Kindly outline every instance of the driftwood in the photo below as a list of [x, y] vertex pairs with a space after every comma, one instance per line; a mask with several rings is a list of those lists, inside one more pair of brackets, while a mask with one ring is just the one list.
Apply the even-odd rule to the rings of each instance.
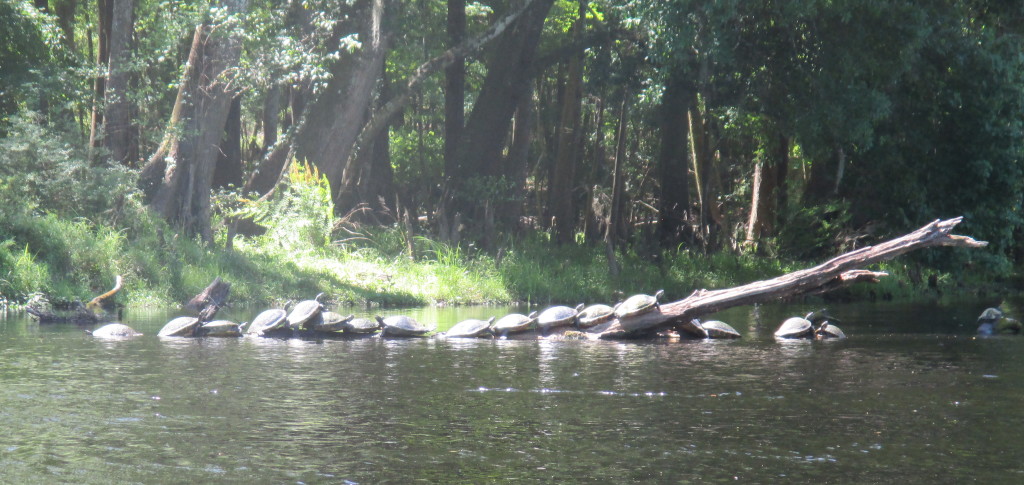
[[231, 284], [224, 281], [218, 276], [201, 292], [192, 298], [185, 306], [186, 309], [196, 313], [201, 321], [208, 321], [212, 320], [221, 307], [226, 305], [230, 290]]
[[699, 289], [683, 300], [661, 304], [659, 310], [621, 321], [615, 320], [586, 331], [591, 338], [628, 338], [644, 336], [656, 332], [669, 329], [681, 323], [732, 307], [777, 300], [782, 298], [822, 293], [862, 281], [876, 281], [887, 273], [860, 269], [874, 263], [891, 259], [911, 251], [929, 247], [944, 246], [977, 248], [986, 246], [988, 242], [975, 240], [969, 237], [951, 234], [952, 229], [961, 222], [962, 216], [947, 220], [937, 220], [909, 234], [872, 246], [865, 247], [836, 257], [818, 266], [793, 272], [776, 278], [727, 289], [711, 290]]
[[37, 319], [41, 323], [74, 323], [82, 325], [94, 324], [106, 320], [111, 317], [107, 310], [112, 310], [116, 307], [107, 301], [122, 289], [122, 277], [117, 275], [112, 289], [94, 298], [84, 305], [79, 302], [74, 303], [72, 311], [54, 312], [51, 305], [43, 299], [39, 304], [29, 304], [26, 308], [26, 312]]

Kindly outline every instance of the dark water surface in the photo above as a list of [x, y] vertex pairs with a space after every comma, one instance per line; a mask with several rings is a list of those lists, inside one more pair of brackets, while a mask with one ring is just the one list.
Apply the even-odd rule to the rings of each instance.
[[[850, 339], [830, 342], [776, 342], [770, 334], [785, 317], [815, 309], [805, 306], [742, 307], [716, 315], [745, 334], [739, 341], [584, 342], [397, 340], [158, 339], [155, 335], [170, 315], [163, 313], [125, 315], [125, 320], [146, 336], [124, 341], [95, 340], [73, 325], [39, 325], [17, 315], [0, 320], [0, 481], [7, 483], [198, 483], [221, 482], [280, 483], [485, 483], [510, 480], [531, 483], [625, 482], [868, 483], [1024, 483], [1024, 337], [973, 338], [974, 320], [985, 304], [952, 306], [877, 304], [831, 305]], [[463, 318], [504, 314], [508, 308], [423, 309], [419, 317], [446, 327]], [[249, 320], [257, 311], [238, 310], [237, 320]]]

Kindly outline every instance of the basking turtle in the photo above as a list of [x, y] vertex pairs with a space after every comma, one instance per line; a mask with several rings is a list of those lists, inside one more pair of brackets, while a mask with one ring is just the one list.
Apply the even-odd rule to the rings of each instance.
[[1014, 333], [1020, 333], [1021, 329], [1021, 324], [1020, 322], [1005, 315], [1001, 308], [988, 308], [979, 316], [977, 321], [979, 325], [977, 331], [979, 335], [988, 336], [1007, 331]]
[[664, 290], [659, 290], [653, 295], [641, 294], [633, 295], [615, 307], [614, 313], [617, 318], [622, 319], [636, 316], [650, 312], [659, 307], [659, 299], [664, 295]]
[[838, 327], [836, 325], [824, 322], [814, 331], [815, 338], [820, 339], [829, 339], [833, 338], [840, 339], [845, 339], [846, 337], [845, 333]]
[[320, 292], [313, 300], [307, 300], [299, 302], [291, 311], [287, 317], [289, 327], [293, 330], [312, 330], [316, 318], [324, 309], [323, 305], [318, 300], [325, 294]]
[[[777, 338], [788, 339], [808, 338], [813, 336], [814, 330], [812, 322], [808, 318], [792, 317], [783, 322], [773, 335]], [[813, 313], [807, 316], [813, 316]]]
[[444, 335], [449, 338], [466, 338], [489, 337], [493, 336], [491, 325], [496, 318], [490, 317], [488, 320], [468, 319], [458, 323], [449, 329]]
[[541, 330], [542, 336], [546, 336], [547, 332], [552, 328], [577, 324], [578, 313], [584, 308], [584, 304], [580, 304], [574, 308], [563, 306], [557, 306], [549, 308], [540, 313], [537, 320], [537, 327]]
[[403, 316], [392, 316], [385, 318], [378, 316], [375, 317], [382, 327], [381, 338], [387, 335], [396, 336], [422, 336], [436, 329], [436, 327], [428, 327], [419, 323], [411, 317]]
[[727, 323], [721, 321], [713, 320], [711, 321], [701, 322], [708, 335], [708, 338], [715, 339], [732, 339], [741, 337], [740, 333]]
[[235, 337], [242, 336], [241, 325], [227, 320], [216, 320], [208, 322], [202, 324], [196, 332], [197, 336], [222, 337]]
[[832, 316], [827, 309], [821, 309], [807, 314], [804, 318], [809, 321], [816, 327], [826, 322], [833, 323], [841, 323], [840, 320]]
[[709, 338], [709, 333], [702, 322], [697, 319], [693, 319], [688, 322], [681, 322], [676, 325], [676, 329], [682, 338], [690, 338], [705, 339]]
[[161, 337], [191, 337], [195, 336], [201, 322], [198, 318], [192, 317], [178, 317], [168, 322], [157, 335]]
[[268, 333], [284, 329], [288, 325], [286, 320], [287, 312], [282, 309], [269, 309], [259, 314], [250, 324], [246, 333], [257, 335], [264, 335]]
[[610, 306], [602, 304], [594, 304], [583, 309], [578, 316], [578, 322], [581, 327], [591, 327], [610, 320], [615, 316], [615, 309]]
[[102, 338], [129, 338], [144, 335], [126, 325], [118, 323], [112, 323], [100, 327], [90, 332], [93, 337]]
[[532, 325], [536, 323], [538, 313], [535, 311], [527, 315], [515, 313], [507, 315], [496, 321], [493, 326], [494, 333], [501, 337], [505, 337], [507, 334], [525, 331], [529, 329]]
[[329, 311], [322, 311], [317, 317], [313, 319], [313, 323], [312, 327], [314, 331], [323, 332], [340, 332], [344, 330], [347, 322], [354, 319], [354, 315], [343, 316], [335, 312]]
[[370, 334], [375, 332], [381, 328], [381, 324], [376, 320], [364, 318], [352, 318], [354, 319], [344, 321], [342, 325], [344, 333], [361, 334]]

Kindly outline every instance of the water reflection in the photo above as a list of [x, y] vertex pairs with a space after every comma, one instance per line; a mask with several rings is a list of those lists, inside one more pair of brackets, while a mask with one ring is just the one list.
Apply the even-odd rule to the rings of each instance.
[[[127, 341], [98, 341], [71, 325], [40, 326], [14, 318], [0, 322], [0, 428], [5, 432], [0, 457], [5, 482], [133, 482], [393, 482], [411, 479], [448, 483], [482, 483], [508, 479], [534, 482], [601, 481], [895, 482], [1002, 482], [1024, 471], [1012, 454], [1023, 419], [1012, 411], [1024, 396], [1024, 338], [973, 339], [974, 308], [868, 305], [833, 307], [851, 338], [841, 342], [775, 341], [771, 334], [781, 320], [816, 308], [766, 305], [756, 309], [738, 308], [713, 316], [734, 325], [745, 336], [738, 341], [558, 342], [527, 340], [394, 339], [312, 340], [245, 337], [232, 339], [157, 339], [154, 334], [174, 314], [130, 315], [126, 322], [147, 335]], [[486, 307], [469, 309], [432, 309], [406, 313], [444, 328], [466, 318], [482, 318], [514, 310]], [[236, 309], [243, 316], [259, 310]]]

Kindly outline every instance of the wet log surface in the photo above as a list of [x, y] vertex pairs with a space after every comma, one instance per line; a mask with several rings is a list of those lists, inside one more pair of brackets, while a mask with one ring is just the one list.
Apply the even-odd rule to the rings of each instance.
[[699, 289], [683, 300], [661, 304], [659, 309], [649, 313], [620, 321], [616, 320], [585, 330], [590, 338], [639, 338], [674, 327], [678, 324], [732, 307], [778, 300], [784, 298], [822, 293], [840, 288], [859, 281], [875, 281], [887, 273], [864, 270], [865, 266], [897, 257], [908, 252], [929, 247], [946, 246], [975, 248], [987, 246], [988, 242], [975, 240], [966, 236], [950, 234], [954, 227], [961, 222], [962, 216], [952, 219], [935, 221], [903, 236], [884, 242], [845, 253], [815, 267], [797, 271], [768, 280], [759, 281], [732, 288], [716, 290]]
[[223, 280], [217, 276], [204, 290], [192, 298], [185, 306], [186, 309], [197, 314], [202, 322], [211, 321], [220, 309], [226, 305], [230, 290], [231, 284]]

